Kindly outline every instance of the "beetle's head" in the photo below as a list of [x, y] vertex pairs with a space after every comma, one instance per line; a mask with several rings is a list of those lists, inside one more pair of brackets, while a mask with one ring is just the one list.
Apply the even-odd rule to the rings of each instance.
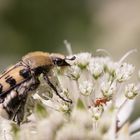
[[70, 66], [70, 64], [65, 61], [67, 60], [75, 60], [76, 58], [74, 55], [72, 58], [68, 58], [63, 55], [59, 54], [51, 54], [51, 58], [54, 64], [54, 65], [59, 66]]

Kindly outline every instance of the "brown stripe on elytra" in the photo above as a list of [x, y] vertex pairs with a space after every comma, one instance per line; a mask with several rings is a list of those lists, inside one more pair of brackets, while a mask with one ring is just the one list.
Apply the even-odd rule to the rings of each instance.
[[8, 77], [6, 80], [6, 84], [7, 82], [10, 86], [11, 87], [15, 86], [16, 84], [16, 80], [12, 77]]
[[4, 78], [6, 79], [10, 78], [10, 75], [9, 75]]
[[22, 66], [21, 62], [20, 62], [15, 65], [5, 70], [2, 74], [1, 76], [0, 74], [0, 79], [10, 72], [11, 71], [16, 68], [20, 66]]

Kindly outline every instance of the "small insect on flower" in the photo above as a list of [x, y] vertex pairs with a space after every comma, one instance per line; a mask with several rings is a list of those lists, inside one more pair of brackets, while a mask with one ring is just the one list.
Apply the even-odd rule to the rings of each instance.
[[72, 100], [63, 98], [57, 91], [56, 87], [52, 84], [49, 78], [48, 73], [54, 66], [58, 66], [61, 67], [65, 66], [69, 66], [71, 65], [65, 61], [68, 60], [75, 60], [76, 57], [74, 55], [72, 58], [68, 58], [63, 55], [54, 53], [50, 54], [46, 52], [36, 51], [38, 52], [33, 52], [29, 53], [23, 57], [22, 58], [19, 62], [14, 65], [3, 72], [0, 76], [0, 103], [3, 108], [7, 113], [8, 114], [8, 118], [11, 119], [15, 120], [16, 117], [18, 123], [20, 123], [22, 119], [20, 117], [20, 112], [24, 110], [24, 105], [25, 105], [28, 94], [28, 92], [34, 90], [38, 87], [40, 83], [39, 78], [40, 74], [43, 74], [44, 79], [48, 84], [60, 98], [64, 101], [72, 103]]
[[95, 107], [100, 106], [106, 105], [106, 103], [110, 100], [106, 98], [97, 98], [94, 103]]
[[108, 100], [109, 102], [110, 100], [111, 99], [104, 97], [100, 98], [96, 98], [95, 101], [92, 101], [92, 105], [88, 106], [90, 109], [92, 106], [97, 107], [102, 106], [107, 104]]

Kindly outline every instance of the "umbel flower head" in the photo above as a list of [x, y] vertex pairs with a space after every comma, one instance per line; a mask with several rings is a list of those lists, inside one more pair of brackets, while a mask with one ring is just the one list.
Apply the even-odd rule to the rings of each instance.
[[[121, 140], [122, 138], [128, 140], [134, 137], [132, 134], [135, 128], [130, 130], [131, 126], [128, 119], [132, 111], [133, 107], [133, 103], [136, 96], [140, 93], [139, 84], [131, 83], [130, 79], [134, 73], [135, 67], [131, 64], [124, 62], [125, 58], [118, 61], [114, 61], [109, 57], [95, 57], [91, 54], [86, 52], [87, 53], [73, 54], [76, 56], [76, 60], [72, 62], [67, 62], [72, 65], [64, 70], [59, 67], [50, 72], [51, 80], [56, 87], [62, 97], [72, 99], [73, 103], [72, 104], [65, 102], [61, 99], [49, 88], [42, 82], [40, 86], [34, 94], [32, 99], [30, 96], [26, 106], [25, 119], [23, 123], [20, 127], [10, 122], [5, 127], [4, 132], [2, 129], [2, 122], [0, 128], [0, 139], [6, 139], [15, 140], [13, 139], [22, 140], [30, 140], [31, 138], [35, 140]], [[125, 54], [128, 56], [129, 53]]]

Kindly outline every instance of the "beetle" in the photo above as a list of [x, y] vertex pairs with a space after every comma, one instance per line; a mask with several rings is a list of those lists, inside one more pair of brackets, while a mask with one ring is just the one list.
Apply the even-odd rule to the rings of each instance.
[[104, 98], [98, 98], [96, 99], [94, 105], [95, 103], [95, 107], [106, 105], [106, 104], [109, 100], [107, 98], [103, 97]]
[[91, 105], [87, 107], [91, 108], [91, 106], [97, 107], [105, 105], [107, 105], [107, 102], [109, 102], [111, 98], [103, 97], [99, 98], [96, 98], [95, 101], [92, 101], [92, 105]]
[[56, 88], [51, 82], [48, 75], [49, 71], [55, 67], [56, 66], [62, 67], [65, 66], [69, 66], [71, 65], [65, 61], [68, 60], [75, 60], [76, 58], [74, 55], [72, 58], [68, 58], [61, 54], [43, 52], [42, 51], [38, 51], [34, 52], [31, 52], [24, 56], [22, 58], [19, 62], [4, 71], [0, 76], [0, 104], [8, 113], [10, 119], [12, 115], [13, 120], [21, 110], [25, 104], [27, 99], [28, 93], [30, 91], [35, 90], [40, 85], [39, 77], [42, 73], [45, 80], [52, 89], [53, 89], [57, 96], [59, 96], [62, 100], [67, 102], [72, 103], [72, 100], [63, 98], [58, 92]]

